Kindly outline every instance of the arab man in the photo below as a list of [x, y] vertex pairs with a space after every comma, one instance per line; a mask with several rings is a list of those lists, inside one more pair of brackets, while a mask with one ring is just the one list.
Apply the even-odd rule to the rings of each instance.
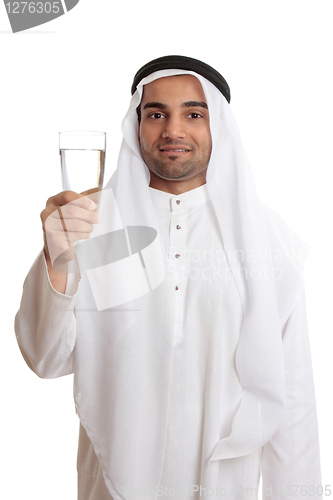
[[[67, 191], [50, 198], [41, 215], [45, 239], [44, 251], [39, 255], [26, 278], [20, 310], [16, 318], [16, 336], [27, 365], [40, 377], [52, 378], [74, 373], [74, 398], [80, 425], [78, 464], [79, 500], [154, 500], [158, 498], [259, 498], [278, 500], [287, 497], [318, 500], [322, 495], [315, 402], [308, 340], [302, 272], [307, 250], [304, 244], [271, 209], [260, 202], [230, 105], [230, 92], [227, 82], [217, 71], [199, 60], [181, 56], [166, 56], [147, 63], [135, 74], [130, 105], [122, 125], [123, 137], [117, 170], [102, 192], [97, 211], [89, 198]], [[54, 264], [61, 253], [62, 269]], [[262, 492], [258, 491], [261, 474]]]

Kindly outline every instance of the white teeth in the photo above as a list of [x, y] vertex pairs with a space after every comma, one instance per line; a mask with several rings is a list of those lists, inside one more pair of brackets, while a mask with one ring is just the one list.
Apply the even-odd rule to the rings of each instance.
[[164, 149], [161, 151], [174, 152], [185, 152], [189, 150], [184, 149]]

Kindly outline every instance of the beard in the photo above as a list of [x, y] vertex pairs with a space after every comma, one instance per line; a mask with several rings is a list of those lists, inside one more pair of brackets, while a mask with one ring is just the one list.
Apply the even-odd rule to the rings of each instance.
[[[189, 154], [189, 159], [184, 158], [185, 155], [172, 155], [172, 151], [166, 158], [159, 158], [159, 151], [162, 146], [158, 145], [154, 147], [152, 152], [146, 148], [144, 142], [141, 142], [140, 146], [142, 158], [149, 170], [162, 179], [171, 180], [185, 180], [191, 178], [207, 169], [211, 153], [211, 145], [207, 146], [207, 148], [199, 152], [195, 144], [184, 145], [174, 142], [167, 145], [177, 146], [181, 148], [185, 148], [190, 150]], [[168, 146], [163, 144], [163, 147]]]

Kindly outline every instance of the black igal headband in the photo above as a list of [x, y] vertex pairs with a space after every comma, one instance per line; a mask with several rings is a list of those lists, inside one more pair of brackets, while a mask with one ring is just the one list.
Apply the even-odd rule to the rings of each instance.
[[214, 84], [227, 100], [230, 104], [230, 88], [223, 76], [213, 68], [202, 61], [184, 56], [172, 55], [166, 56], [151, 61], [140, 68], [134, 78], [131, 90], [132, 96], [135, 92], [137, 86], [141, 80], [156, 71], [168, 69], [179, 69], [196, 72]]

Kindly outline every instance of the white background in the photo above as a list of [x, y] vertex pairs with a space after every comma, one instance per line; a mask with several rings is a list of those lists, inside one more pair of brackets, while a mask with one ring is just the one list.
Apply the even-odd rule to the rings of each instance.
[[306, 272], [308, 315], [316, 391], [322, 456], [323, 485], [333, 484], [332, 435], [333, 406], [331, 402], [333, 374], [332, 341], [332, 168], [333, 77], [332, 72], [332, 2], [328, 0], [265, 0], [145, 1], [80, 0], [79, 4], [67, 14], [49, 23], [23, 33], [12, 34], [4, 5], [0, 3], [1, 97], [0, 126], [1, 156], [1, 204], [2, 208], [1, 247], [2, 280], [1, 287], [1, 438], [2, 474], [0, 494], [4, 499], [76, 500], [76, 455], [79, 423], [75, 414], [72, 396], [72, 376], [51, 380], [41, 380], [28, 369], [20, 355], [13, 331], [14, 316], [19, 306], [23, 280], [43, 244], [39, 215], [49, 197], [61, 190], [57, 135], [60, 130], [81, 129], [103, 130], [108, 133], [106, 178], [110, 176], [115, 167], [121, 139], [120, 123], [129, 103], [132, 79], [139, 67], [155, 57], [171, 54], [188, 55], [209, 63], [223, 74], [231, 87], [231, 106], [237, 118], [261, 198], [278, 212], [311, 247]]

